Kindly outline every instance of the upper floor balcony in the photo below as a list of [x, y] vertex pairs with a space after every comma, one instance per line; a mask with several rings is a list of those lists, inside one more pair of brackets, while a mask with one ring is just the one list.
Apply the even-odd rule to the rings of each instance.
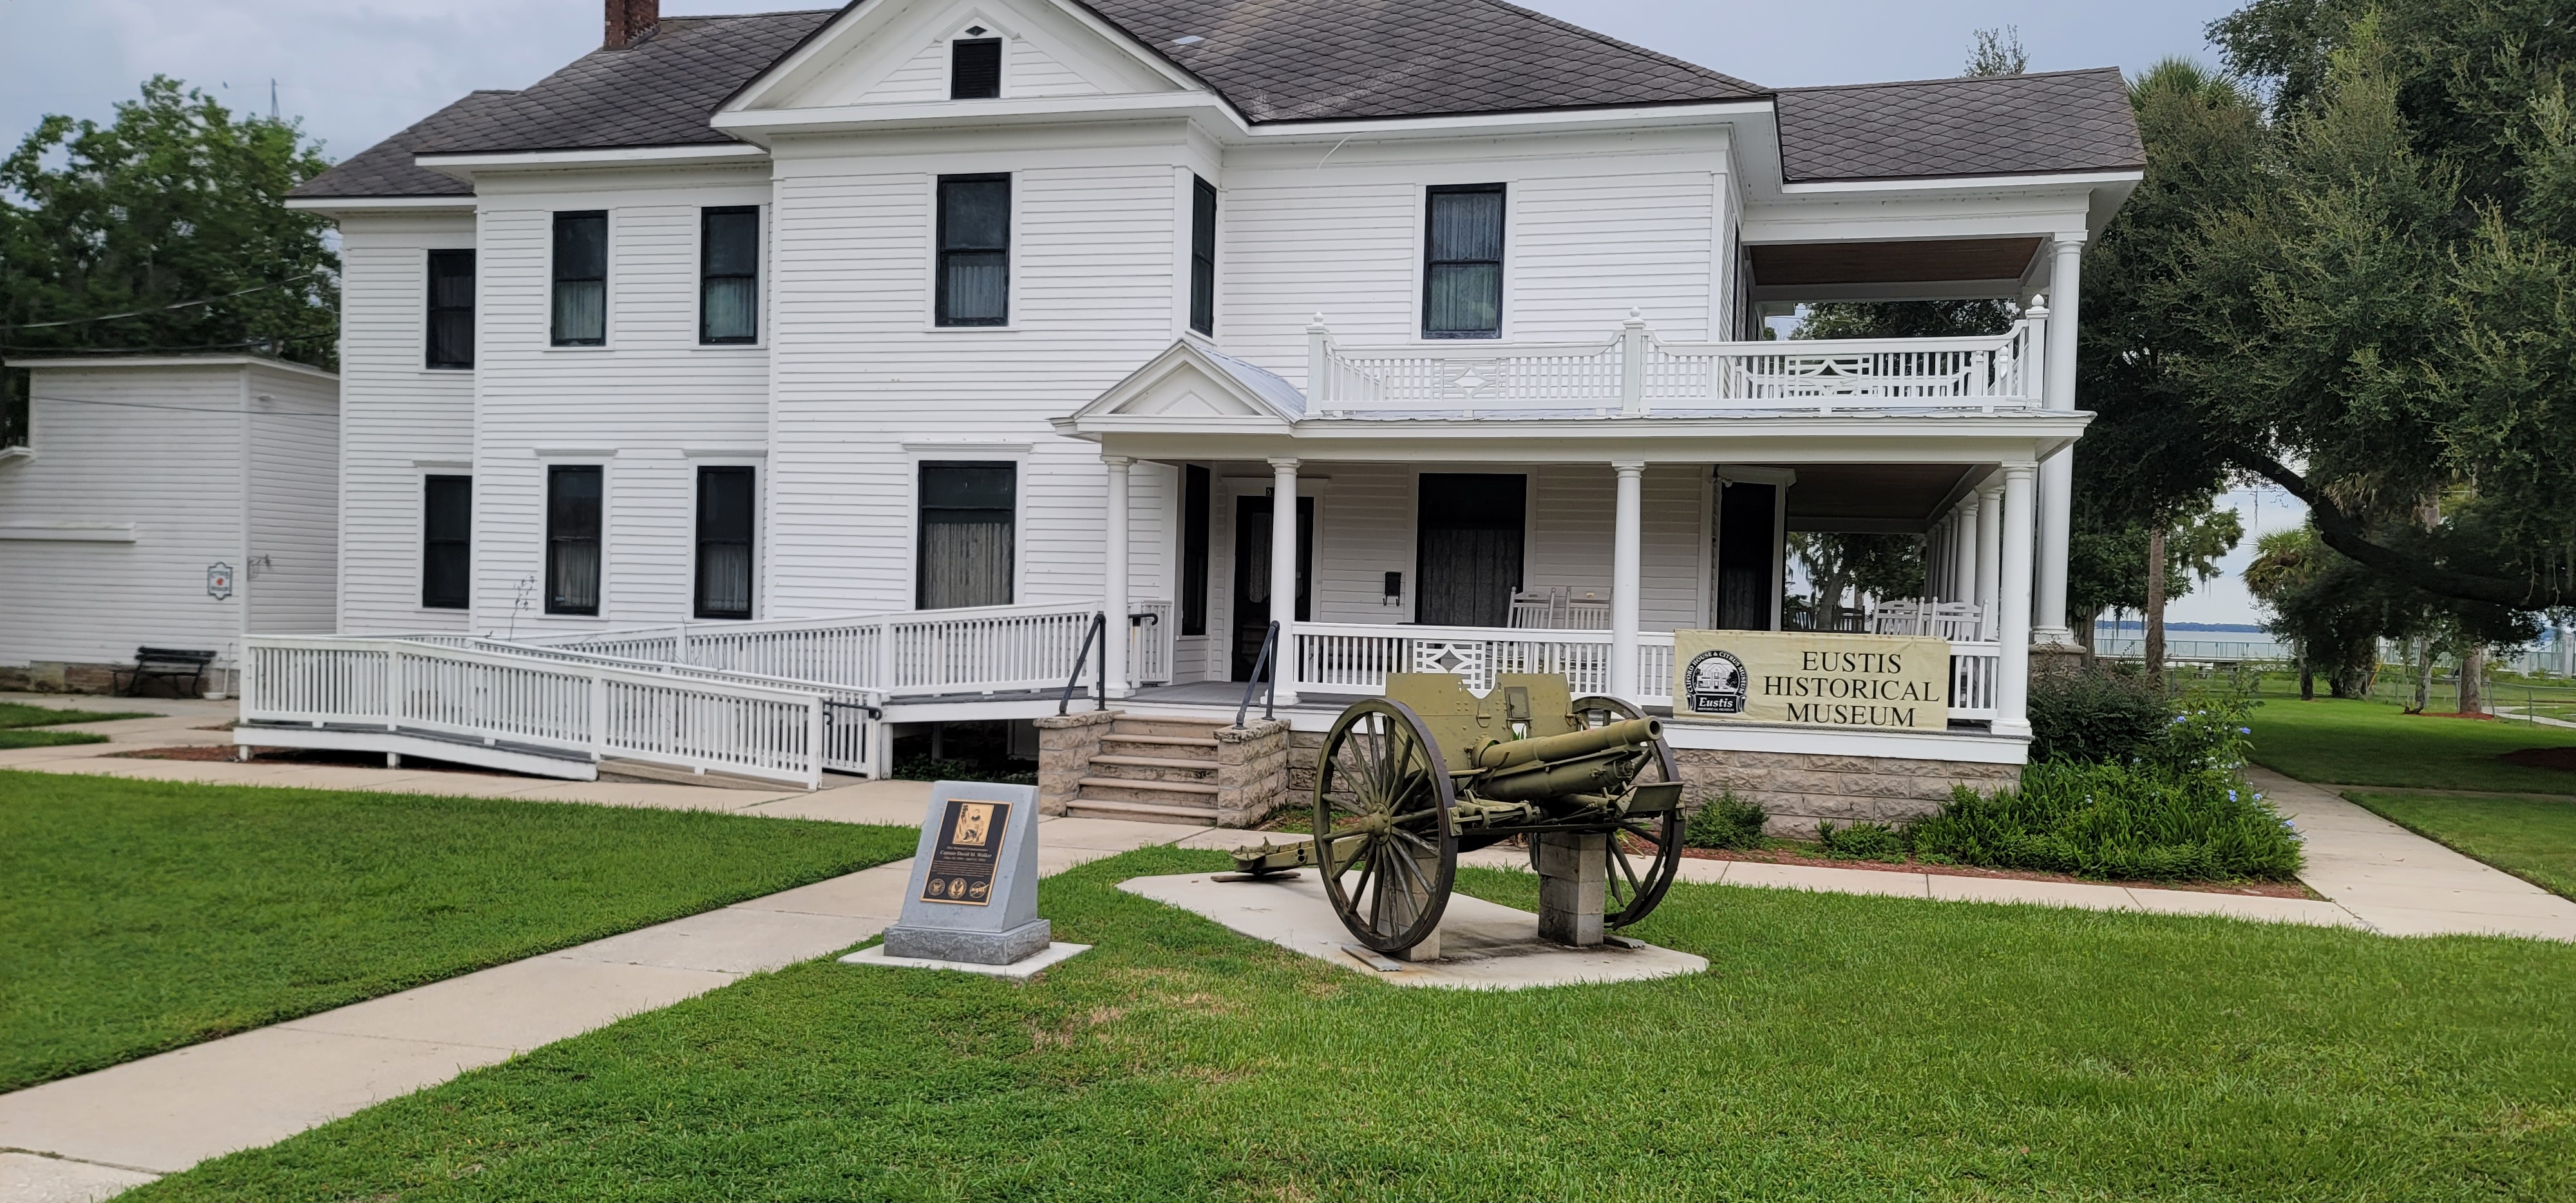
[[1746, 413], [1871, 411], [1991, 413], [2042, 408], [2046, 310], [2036, 305], [2002, 334], [1981, 337], [1715, 342], [1666, 342], [1636, 310], [1604, 341], [1584, 343], [1469, 342], [1348, 347], [1336, 341], [1320, 315], [1310, 327], [1306, 416], [1327, 418], [1450, 417], [1699, 417]]

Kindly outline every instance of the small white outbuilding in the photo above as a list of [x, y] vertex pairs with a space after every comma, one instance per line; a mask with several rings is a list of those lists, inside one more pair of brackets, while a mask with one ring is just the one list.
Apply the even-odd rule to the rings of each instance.
[[216, 652], [204, 691], [229, 691], [245, 633], [313, 633], [333, 630], [337, 574], [339, 387], [336, 375], [313, 367], [244, 355], [159, 355], [15, 360], [7, 366], [31, 370], [29, 440], [0, 451], [0, 688], [102, 692], [143, 646]]

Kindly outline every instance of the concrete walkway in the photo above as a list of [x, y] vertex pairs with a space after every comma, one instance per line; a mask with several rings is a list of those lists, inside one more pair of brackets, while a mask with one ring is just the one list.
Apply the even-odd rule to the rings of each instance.
[[2506, 935], [2576, 942], [2576, 903], [2410, 832], [2322, 787], [2304, 783], [2260, 767], [2248, 767], [2247, 780], [2297, 825], [2307, 842], [2303, 880], [2377, 932], [2407, 936], [2457, 934]]

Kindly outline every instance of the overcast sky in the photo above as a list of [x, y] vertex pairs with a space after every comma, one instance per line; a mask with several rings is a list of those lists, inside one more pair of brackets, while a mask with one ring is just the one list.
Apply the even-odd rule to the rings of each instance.
[[[473, 88], [521, 88], [597, 45], [601, 30], [602, 0], [0, 0], [0, 133], [13, 147], [44, 113], [103, 119], [149, 74], [169, 73], [253, 112], [268, 109], [272, 79], [280, 112], [300, 118], [333, 159], [347, 157]], [[2214, 61], [2202, 29], [2238, 5], [2220, 0], [1800, 0], [1796, 3], [1737, 4], [1716, 0], [1523, 0], [1532, 8], [1762, 84], [1784, 87], [1957, 75], [1976, 29], [2015, 26], [2036, 71], [2114, 65], [2133, 72], [2170, 55]], [[2255, 619], [2240, 584], [2229, 578], [2175, 605], [2176, 621], [2243, 622]], [[2252, 493], [2231, 495], [2253, 530], [2296, 523], [2294, 502], [2274, 491], [2258, 504]], [[794, 0], [664, 0], [669, 15], [797, 8]], [[2250, 558], [2250, 548], [2229, 559], [2231, 572]]]

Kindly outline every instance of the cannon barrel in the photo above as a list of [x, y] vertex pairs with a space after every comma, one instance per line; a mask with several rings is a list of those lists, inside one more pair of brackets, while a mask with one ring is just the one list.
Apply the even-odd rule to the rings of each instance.
[[1655, 718], [1641, 718], [1608, 724], [1601, 727], [1564, 734], [1485, 744], [1472, 752], [1473, 767], [1488, 771], [1505, 769], [1540, 761], [1569, 761], [1604, 752], [1648, 743], [1660, 738], [1660, 722]]

